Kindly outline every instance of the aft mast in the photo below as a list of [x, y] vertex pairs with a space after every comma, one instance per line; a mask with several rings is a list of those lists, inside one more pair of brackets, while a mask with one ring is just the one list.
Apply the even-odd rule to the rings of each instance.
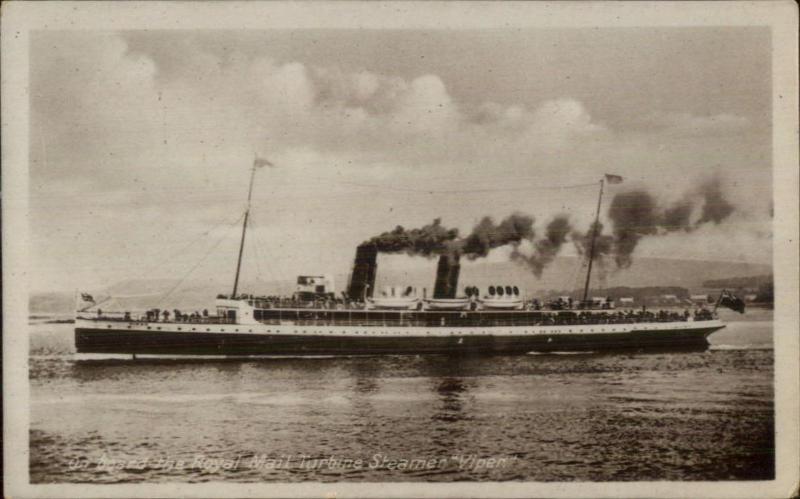
[[593, 226], [590, 245], [588, 266], [584, 289], [581, 304], [585, 306], [587, 302], [590, 284], [592, 267], [594, 258], [596, 237], [598, 236], [599, 220], [604, 189], [604, 185], [607, 180], [609, 184], [618, 184], [622, 182], [623, 178], [617, 175], [606, 174], [599, 182], [600, 186], [596, 214]]
[[265, 159], [260, 158], [256, 155], [252, 167], [248, 192], [246, 209], [243, 224], [235, 277], [231, 299], [235, 299], [237, 294], [239, 280], [246, 233], [251, 205], [252, 193], [255, 173], [257, 168], [264, 166], [274, 166], [270, 162]]
[[595, 244], [598, 230], [599, 218], [604, 187], [605, 178], [600, 179], [600, 188], [595, 219], [592, 228], [587, 275], [586, 277], [583, 295], [580, 305], [584, 306], [587, 302], [591, 276], [592, 267], [594, 258]]

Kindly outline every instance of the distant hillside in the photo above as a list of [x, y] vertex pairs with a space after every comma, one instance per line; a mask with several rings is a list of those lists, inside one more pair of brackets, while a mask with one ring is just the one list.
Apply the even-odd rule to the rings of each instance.
[[773, 282], [773, 275], [771, 274], [762, 275], [726, 278], [705, 281], [702, 287], [713, 288], [728, 288], [737, 289], [742, 288], [757, 289], [762, 286]]
[[[705, 281], [726, 278], [731, 276], [751, 274], [767, 274], [772, 270], [770, 265], [718, 261], [680, 260], [653, 258], [640, 258], [628, 269], [618, 270], [595, 265], [592, 280], [592, 288], [631, 287], [659, 286], [664, 287], [674, 286], [693, 290], [702, 288]], [[489, 285], [512, 283], [518, 285], [531, 293], [543, 293], [553, 290], [578, 289], [583, 287], [586, 269], [576, 257], [560, 257], [549, 266], [539, 279], [523, 266], [513, 262], [487, 263], [483, 261], [462, 261], [460, 282], [485, 288]], [[393, 284], [407, 284], [432, 289], [435, 276], [435, 260], [429, 261], [420, 259], [420, 264], [410, 270], [379, 265], [376, 287]]]
[[[609, 294], [609, 288], [620, 287], [679, 287], [694, 292], [703, 288], [710, 282], [720, 282], [733, 276], [767, 276], [773, 269], [768, 265], [735, 262], [638, 258], [629, 269], [620, 270], [606, 269], [599, 265], [593, 273], [592, 288], [597, 293]], [[100, 305], [107, 310], [143, 310], [153, 307], [167, 307], [190, 311], [212, 308], [217, 293], [230, 293], [231, 282], [224, 282], [217, 276], [204, 280], [187, 281], [176, 287], [179, 281], [170, 279], [138, 279], [119, 282], [105, 290], [86, 290], [95, 294], [95, 298], [111, 295], [117, 298]], [[460, 286], [473, 285], [483, 289], [494, 284], [514, 284], [527, 291], [528, 295], [548, 295], [582, 288], [586, 270], [575, 257], [559, 257], [539, 279], [524, 267], [512, 262], [462, 261]], [[433, 289], [436, 261], [422, 258], [410, 260], [380, 258], [376, 285], [378, 289], [388, 285], [411, 285], [427, 289], [429, 293]], [[30, 314], [71, 314], [74, 309], [73, 292], [34, 293], [30, 298]], [[294, 288], [294, 281], [263, 281], [246, 279], [239, 285], [242, 292], [262, 294], [290, 294]], [[346, 289], [347, 275], [342, 273], [334, 276], [338, 291]], [[626, 296], [643, 293], [639, 291]]]
[[37, 315], [41, 314], [46, 315], [66, 315], [74, 313], [75, 305], [75, 301], [73, 293], [65, 292], [50, 292], [33, 294], [29, 297], [29, 315]]
[[[601, 288], [592, 288], [589, 293], [590, 296], [598, 296], [609, 297], [615, 300], [625, 297], [633, 298], [638, 303], [650, 299], [660, 298], [664, 295], [673, 295], [678, 299], [688, 299], [690, 295], [690, 291], [686, 288], [674, 286], [664, 287], [660, 286], [636, 287], [620, 286], [622, 287]], [[546, 298], [553, 298], [561, 296], [570, 296], [574, 299], [579, 299], [582, 295], [582, 289], [565, 290], [567, 289], [548, 294]]]

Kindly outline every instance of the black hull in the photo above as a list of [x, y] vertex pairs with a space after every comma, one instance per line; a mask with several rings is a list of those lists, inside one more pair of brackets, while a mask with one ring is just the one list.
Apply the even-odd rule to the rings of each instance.
[[720, 327], [700, 327], [675, 330], [653, 331], [633, 331], [622, 334], [542, 334], [521, 336], [481, 335], [467, 336], [393, 337], [363, 336], [357, 337], [312, 335], [206, 333], [134, 331], [82, 328], [74, 330], [77, 353], [176, 355], [271, 356], [385, 355], [420, 354], [524, 354], [530, 352], [570, 352], [644, 350], [705, 350], [708, 346], [707, 336]]

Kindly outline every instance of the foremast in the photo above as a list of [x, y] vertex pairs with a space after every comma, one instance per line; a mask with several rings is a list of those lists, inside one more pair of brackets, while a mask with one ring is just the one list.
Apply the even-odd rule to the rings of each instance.
[[256, 155], [252, 166], [248, 191], [246, 210], [243, 221], [242, 232], [239, 249], [235, 277], [231, 299], [235, 299], [237, 295], [239, 281], [244, 247], [250, 211], [255, 173], [258, 168], [265, 166], [274, 166], [271, 162]]

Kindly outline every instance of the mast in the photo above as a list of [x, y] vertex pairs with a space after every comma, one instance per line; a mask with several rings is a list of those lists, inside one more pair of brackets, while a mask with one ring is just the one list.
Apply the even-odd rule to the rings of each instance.
[[246, 232], [251, 204], [252, 191], [255, 172], [258, 165], [258, 159], [256, 158], [252, 167], [248, 193], [246, 209], [243, 223], [241, 239], [234, 283], [231, 299], [235, 299], [236, 297], [238, 286], [244, 247]]
[[588, 267], [583, 294], [582, 303], [585, 304], [588, 298], [592, 267], [594, 258], [595, 242], [597, 236], [601, 206], [605, 178], [601, 178], [600, 183], [600, 187], [598, 200], [595, 220], [592, 229], [592, 234], [590, 246]]

